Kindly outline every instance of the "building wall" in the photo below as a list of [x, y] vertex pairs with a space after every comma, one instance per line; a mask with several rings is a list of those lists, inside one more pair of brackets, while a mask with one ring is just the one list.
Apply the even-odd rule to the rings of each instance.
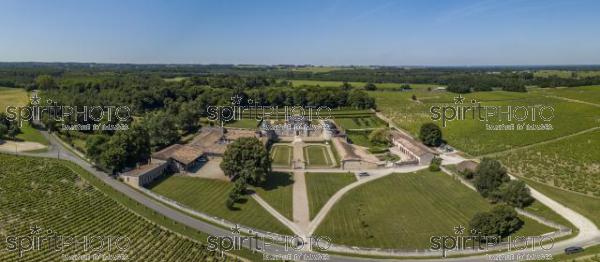
[[165, 171], [168, 166], [168, 162], [164, 161], [166, 162], [161, 163], [157, 168], [152, 169], [145, 173], [140, 175], [139, 178], [139, 186], [143, 187], [148, 185], [158, 178], [159, 177], [164, 174]]
[[371, 169], [375, 169], [381, 167], [376, 163], [369, 162], [358, 160], [343, 160], [342, 163], [342, 169], [347, 170], [358, 170]]

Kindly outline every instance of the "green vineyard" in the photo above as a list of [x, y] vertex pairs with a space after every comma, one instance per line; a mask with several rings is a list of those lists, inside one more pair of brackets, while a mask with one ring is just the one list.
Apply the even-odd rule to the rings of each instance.
[[[238, 259], [211, 252], [201, 243], [183, 237], [152, 223], [129, 210], [110, 198], [78, 176], [68, 168], [55, 161], [50, 160], [0, 155], [0, 261], [59, 261], [74, 256], [120, 256], [130, 261], [234, 261]], [[31, 247], [32, 239], [62, 239], [63, 241], [46, 241], [36, 247]], [[107, 244], [110, 237], [114, 240], [111, 245]], [[89, 242], [84, 241], [86, 236]]]

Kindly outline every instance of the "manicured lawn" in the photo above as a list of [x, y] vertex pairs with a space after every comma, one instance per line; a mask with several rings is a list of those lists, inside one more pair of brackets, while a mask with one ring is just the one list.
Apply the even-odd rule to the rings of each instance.
[[26, 141], [35, 142], [45, 145], [49, 145], [49, 141], [42, 135], [40, 131], [34, 128], [28, 123], [23, 123], [23, 125], [21, 128], [21, 133], [16, 136], [16, 138], [22, 140]]
[[278, 172], [272, 172], [267, 178], [265, 184], [255, 188], [258, 195], [267, 202], [280, 213], [289, 219], [293, 221], [293, 205], [292, 201], [293, 197], [293, 178], [290, 173]]
[[310, 219], [312, 220], [331, 197], [332, 196], [343, 187], [356, 181], [356, 176], [352, 173], [306, 173], [305, 176], [308, 195], [310, 215]]
[[347, 131], [346, 133], [351, 143], [361, 146], [369, 148], [369, 151], [374, 152], [378, 152], [387, 150], [387, 146], [373, 143], [369, 141], [368, 137], [371, 132], [372, 131]]
[[372, 129], [377, 128], [386, 127], [386, 123], [374, 116], [369, 117], [365, 117], [345, 118], [334, 118], [334, 121], [344, 129]]
[[274, 145], [271, 149], [271, 156], [273, 161], [272, 162], [273, 166], [282, 166], [289, 167], [291, 164], [292, 157], [292, 153], [293, 151], [291, 146], [285, 145]]
[[[526, 130], [502, 131], [486, 130], [486, 124], [478, 119], [473, 119], [469, 116], [462, 120], [447, 121], [447, 127], [441, 129], [444, 137], [450, 144], [467, 153], [475, 156], [502, 151], [572, 134], [582, 130], [588, 129], [597, 125], [600, 113], [600, 108], [590, 105], [572, 102], [546, 96], [537, 92], [518, 93], [514, 92], [494, 91], [492, 92], [479, 92], [463, 95], [467, 107], [473, 98], [485, 106], [501, 106], [505, 111], [508, 106], [514, 108], [520, 106], [545, 105], [554, 108], [554, 118], [548, 123], [552, 124], [553, 130], [524, 131]], [[412, 92], [370, 92], [371, 96], [375, 97], [378, 107], [382, 112], [399, 126], [416, 136], [421, 125], [428, 122], [434, 122], [441, 126], [441, 121], [432, 121], [431, 106], [442, 106], [452, 104], [456, 94], [445, 92]], [[521, 123], [529, 124], [547, 122], [539, 121], [533, 122], [528, 120]], [[411, 97], [414, 93], [419, 101], [412, 101]], [[487, 124], [498, 124], [498, 121], [491, 121]]]
[[600, 198], [590, 197], [560, 189], [556, 188], [540, 183], [525, 179], [528, 185], [530, 186], [554, 200], [579, 213], [583, 215], [600, 227]]
[[[316, 235], [330, 236], [333, 242], [347, 245], [368, 247], [424, 249], [430, 247], [430, 237], [440, 235], [454, 235], [453, 227], [461, 225], [467, 226], [469, 221], [474, 214], [481, 211], [489, 210], [492, 206], [477, 193], [445, 174], [426, 171], [421, 171], [416, 173], [394, 174], [357, 187], [349, 192], [335, 205], [317, 230]], [[523, 218], [525, 226], [513, 235], [538, 235], [554, 230], [529, 219]]]
[[328, 152], [327, 146], [319, 145], [310, 145], [303, 148], [305, 160], [306, 160], [309, 167], [318, 167], [331, 166], [333, 163]]
[[231, 122], [226, 123], [225, 126], [226, 127], [242, 128], [255, 129], [258, 127], [259, 121], [258, 121], [254, 119], [240, 119], [242, 120], [238, 120]]
[[236, 210], [230, 210], [224, 205], [229, 193], [233, 187], [233, 183], [215, 180], [180, 176], [171, 176], [151, 188], [151, 190], [183, 204], [198, 211], [226, 219], [232, 222], [257, 228], [277, 233], [291, 234], [290, 230], [280, 223], [251, 198], [247, 197], [242, 202], [235, 205]]
[[529, 178], [534, 180], [577, 192], [591, 194], [600, 198], [600, 130], [596, 130], [591, 132], [574, 136], [569, 138], [525, 149], [509, 152], [497, 157], [509, 170], [512, 174]]

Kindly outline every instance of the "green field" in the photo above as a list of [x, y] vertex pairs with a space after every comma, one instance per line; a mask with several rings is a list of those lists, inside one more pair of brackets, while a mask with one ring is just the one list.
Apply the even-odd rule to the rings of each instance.
[[323, 145], [308, 145], [303, 148], [305, 160], [307, 161], [307, 166], [312, 167], [328, 167], [334, 164], [328, 152], [328, 148]]
[[[130, 247], [124, 252], [114, 249], [110, 252], [103, 249], [103, 253], [115, 255], [121, 253], [129, 256], [128, 260], [137, 261], [207, 261], [234, 261], [229, 257], [220, 258], [207, 250], [202, 244], [180, 236], [139, 216], [109, 197], [75, 173], [68, 167], [54, 160], [10, 156], [0, 154], [0, 226], [0, 238], [5, 239], [10, 236], [30, 236], [32, 227], [37, 226], [41, 230], [36, 237], [48, 236], [48, 229], [60, 236], [123, 236], [130, 239]], [[23, 256], [0, 247], [0, 261], [60, 261], [62, 255], [71, 255], [92, 254], [90, 250], [84, 251], [82, 245], [70, 245], [60, 253], [47, 248], [25, 252]]]
[[382, 152], [387, 150], [387, 145], [376, 144], [372, 142], [368, 139], [368, 137], [371, 131], [347, 131], [346, 133], [351, 143], [361, 146], [369, 148], [369, 151], [375, 153]]
[[28, 123], [23, 123], [23, 125], [21, 128], [21, 133], [16, 136], [17, 139], [26, 141], [35, 142], [45, 145], [49, 145], [49, 141], [42, 135], [40, 131], [34, 128]]
[[[521, 93], [498, 91], [491, 92], [479, 92], [464, 95], [467, 106], [471, 104], [471, 99], [477, 100], [483, 106], [503, 106], [503, 108], [521, 106], [541, 105], [552, 106], [554, 110], [554, 117], [549, 123], [553, 125], [553, 130], [523, 131], [502, 131], [486, 130], [485, 122], [469, 117], [463, 120], [448, 121], [447, 127], [442, 129], [444, 139], [457, 148], [469, 154], [477, 156], [510, 149], [568, 135], [597, 126], [600, 120], [600, 107], [579, 103], [567, 101], [542, 95], [538, 92]], [[375, 98], [379, 109], [397, 125], [416, 136], [421, 125], [427, 122], [435, 122], [441, 126], [441, 121], [432, 121], [430, 110], [431, 106], [455, 106], [453, 100], [458, 95], [445, 92], [424, 92], [420, 93], [414, 92], [369, 92]], [[411, 94], [417, 94], [418, 101], [412, 101]], [[530, 120], [522, 123], [532, 123]], [[542, 123], [541, 120], [534, 123]], [[489, 122], [493, 124], [498, 122]]]
[[600, 197], [600, 149], [600, 130], [596, 130], [591, 132], [540, 145], [535, 146], [525, 149], [513, 151], [503, 154], [498, 157], [512, 174], [529, 178], [534, 180], [577, 192], [591, 194]]
[[312, 220], [331, 197], [343, 187], [356, 181], [356, 176], [352, 173], [309, 173], [311, 172], [305, 174], [306, 184], [308, 191], [308, 195], [310, 215], [310, 219]]
[[293, 220], [293, 205], [292, 201], [293, 197], [293, 179], [292, 174], [281, 172], [273, 172], [268, 175], [265, 183], [259, 187], [256, 187], [255, 190], [260, 197], [267, 202], [281, 214], [291, 220]]
[[[7, 106], [25, 106], [29, 101], [28, 95], [26, 90], [21, 88], [8, 88], [0, 87], [0, 112], [6, 112]], [[40, 132], [32, 127], [28, 123], [24, 121], [21, 129], [21, 133], [17, 135], [17, 139], [26, 141], [35, 142], [45, 145], [48, 145], [49, 143], [41, 134]]]
[[372, 129], [379, 128], [387, 126], [385, 122], [375, 116], [369, 117], [364, 117], [342, 118], [334, 118], [333, 120], [340, 126], [345, 130], [352, 129]]
[[[350, 191], [339, 200], [316, 231], [315, 235], [323, 235], [331, 237], [333, 242], [353, 246], [410, 249], [424, 249], [430, 247], [430, 237], [434, 235], [453, 235], [453, 228], [460, 225], [467, 226], [469, 221], [474, 214], [481, 211], [489, 210], [492, 206], [476, 192], [468, 188], [448, 175], [437, 172], [421, 171], [413, 173], [394, 174], [360, 186]], [[523, 227], [513, 235], [521, 235], [525, 236], [542, 234], [554, 230], [532, 220], [522, 217], [525, 223]]]
[[[310, 80], [290, 80], [294, 87], [311, 86], [332, 87], [340, 87], [343, 83], [343, 81], [332, 81]], [[400, 83], [375, 83], [377, 89], [386, 90], [391, 90], [399, 89], [404, 84]], [[409, 84], [412, 89], [417, 90], [427, 90], [427, 88], [434, 88], [440, 86], [436, 84]], [[365, 86], [367, 82], [347, 82], [351, 85], [356, 88], [361, 88]]]
[[600, 86], [597, 85], [595, 86], [569, 87], [570, 88], [541, 88], [533, 90], [533, 93], [537, 93], [541, 95], [552, 96], [556, 96], [571, 99], [578, 100], [590, 103], [598, 104], [600, 107]]
[[274, 145], [271, 149], [271, 153], [272, 163], [273, 166], [280, 166], [287, 167], [291, 166], [292, 155], [293, 149], [291, 146], [287, 145]]
[[230, 210], [226, 207], [225, 203], [229, 193], [233, 187], [233, 183], [209, 179], [179, 176], [172, 176], [151, 187], [151, 190], [201, 212], [226, 219], [232, 222], [276, 233], [291, 234], [290, 230], [280, 223], [257, 203], [252, 198], [246, 197], [242, 202], [235, 205], [236, 210]]
[[10, 88], [0, 87], [0, 112], [6, 112], [6, 108], [9, 106], [22, 106], [26, 105], [29, 101], [28, 95], [26, 90], [21, 88]]

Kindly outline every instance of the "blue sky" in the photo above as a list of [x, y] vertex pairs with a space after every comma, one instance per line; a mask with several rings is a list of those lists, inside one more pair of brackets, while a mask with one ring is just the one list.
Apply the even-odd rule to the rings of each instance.
[[53, 61], [139, 63], [197, 63], [360, 65], [478, 65], [551, 64], [600, 64], [600, 0], [490, 0], [486, 1], [434, 0], [408, 1], [379, 0], [261, 1], [218, 1], [92, 0], [56, 1], [2, 0], [0, 4], [0, 61]]

